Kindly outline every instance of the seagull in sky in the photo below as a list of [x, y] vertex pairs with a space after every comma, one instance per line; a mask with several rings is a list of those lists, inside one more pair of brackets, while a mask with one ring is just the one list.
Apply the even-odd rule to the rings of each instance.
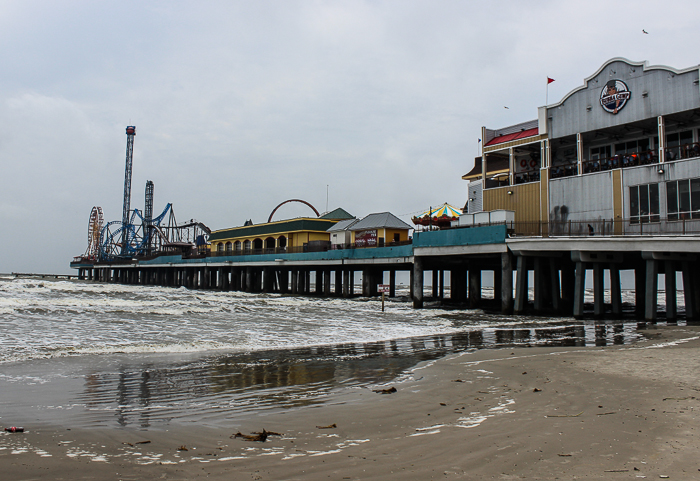
[[642, 29], [642, 31], [644, 34], [648, 34], [648, 32], [644, 29]]
[[505, 106], [504, 107], [505, 109], [509, 109], [509, 107]]

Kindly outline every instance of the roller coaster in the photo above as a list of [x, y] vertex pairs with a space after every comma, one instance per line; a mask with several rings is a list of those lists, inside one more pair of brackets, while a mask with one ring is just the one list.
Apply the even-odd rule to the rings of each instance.
[[121, 221], [111, 221], [104, 225], [102, 207], [93, 207], [88, 224], [88, 247], [83, 255], [74, 258], [74, 262], [83, 262], [92, 263], [122, 261], [135, 258], [152, 257], [163, 254], [190, 254], [200, 249], [206, 249], [210, 229], [205, 225], [193, 219], [178, 225], [171, 202], [164, 209], [158, 217], [152, 218], [154, 184], [150, 180], [146, 182], [145, 201], [145, 211], [130, 209], [133, 144], [136, 128], [131, 126], [126, 128], [127, 142], [123, 208], [123, 216]]
[[144, 217], [139, 209], [133, 209], [129, 221], [125, 226], [121, 221], [113, 221], [106, 224], [102, 229], [100, 236], [98, 257], [100, 261], [109, 261], [126, 258], [147, 257], [170, 253], [187, 253], [205, 244], [211, 231], [207, 226], [193, 219], [178, 225], [171, 203], [168, 203], [160, 215], [149, 221]]

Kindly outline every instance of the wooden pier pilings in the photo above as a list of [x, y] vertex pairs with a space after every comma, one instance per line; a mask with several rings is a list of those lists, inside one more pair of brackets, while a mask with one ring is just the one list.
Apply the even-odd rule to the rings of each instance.
[[[644, 237], [508, 238], [503, 228], [502, 238], [491, 239], [492, 231], [457, 239], [434, 232], [415, 238], [413, 245], [397, 248], [356, 249], [363, 252], [341, 252], [315, 253], [307, 259], [301, 254], [279, 258], [273, 256], [210, 257], [192, 260], [171, 257], [124, 264], [109, 264], [78, 267], [79, 278], [106, 282], [262, 293], [347, 297], [360, 295], [368, 297], [378, 296], [377, 285], [389, 282], [389, 297], [395, 297], [397, 272], [408, 273], [410, 297], [415, 308], [422, 308], [426, 300], [472, 309], [488, 308], [507, 315], [527, 313], [558, 316], [610, 318], [630, 317], [652, 321], [661, 316], [658, 305], [659, 275], [664, 274], [665, 307], [662, 318], [673, 320], [679, 317], [677, 277], [681, 279], [685, 319], [700, 321], [700, 238], [685, 236]], [[623, 277], [633, 284], [634, 302], [623, 303], [622, 290]], [[484, 296], [484, 272], [489, 272], [492, 295]], [[584, 302], [587, 287], [592, 287], [593, 306]], [[426, 296], [427, 279], [431, 288]]]

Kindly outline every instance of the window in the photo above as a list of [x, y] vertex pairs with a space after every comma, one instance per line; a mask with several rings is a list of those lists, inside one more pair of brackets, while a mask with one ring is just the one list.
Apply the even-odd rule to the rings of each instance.
[[696, 219], [700, 218], [700, 178], [666, 182], [668, 219], [671, 220], [680, 220], [693, 218]]
[[615, 145], [615, 155], [638, 153], [643, 152], [649, 150], [649, 139], [647, 138], [631, 141], [619, 143]]
[[647, 184], [645, 185], [632, 186], [629, 188], [630, 196], [630, 224], [640, 223], [659, 222], [659, 189], [658, 184]]
[[611, 157], [611, 146], [604, 146], [602, 147], [590, 148], [590, 160], [602, 159]]
[[[692, 143], [693, 135], [692, 131], [685, 131], [681, 132], [670, 133], [666, 135], [666, 161], [672, 161], [688, 156], [687, 152], [689, 152], [692, 148]], [[655, 148], [658, 149], [658, 137], [654, 137], [654, 142]]]

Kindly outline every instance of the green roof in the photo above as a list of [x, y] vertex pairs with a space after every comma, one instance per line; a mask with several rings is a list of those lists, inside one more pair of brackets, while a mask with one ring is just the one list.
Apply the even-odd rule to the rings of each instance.
[[325, 214], [320, 217], [322, 219], [343, 220], [356, 218], [350, 214], [342, 208], [338, 208], [334, 210]]
[[290, 220], [247, 226], [238, 227], [220, 230], [212, 232], [209, 238], [209, 242], [233, 238], [244, 237], [258, 237], [275, 235], [301, 231], [309, 231], [324, 232], [336, 223], [336, 220], [299, 218]]

